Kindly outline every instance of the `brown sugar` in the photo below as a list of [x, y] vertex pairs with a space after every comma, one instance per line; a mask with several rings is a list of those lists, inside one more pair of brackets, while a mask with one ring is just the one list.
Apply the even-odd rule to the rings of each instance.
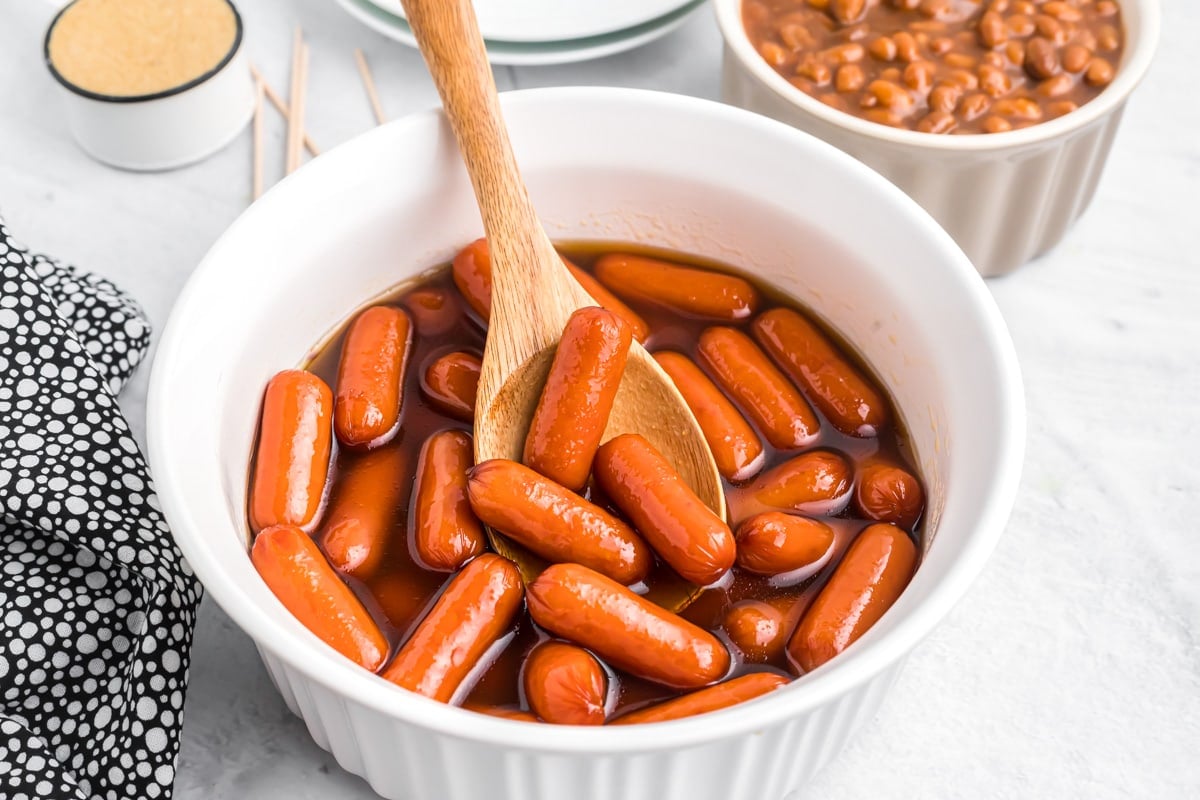
[[53, 67], [64, 81], [88, 92], [119, 97], [134, 97], [159, 93], [187, 84], [216, 68], [234, 46], [238, 27], [234, 10], [226, 0], [78, 0], [63, 12], [50, 34], [47, 54]]

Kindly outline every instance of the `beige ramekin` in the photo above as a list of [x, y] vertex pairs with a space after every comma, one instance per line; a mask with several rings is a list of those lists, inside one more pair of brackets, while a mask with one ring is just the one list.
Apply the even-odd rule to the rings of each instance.
[[1115, 80], [1102, 94], [1076, 111], [1046, 123], [1001, 134], [949, 136], [894, 129], [833, 109], [788, 83], [763, 60], [749, 40], [741, 18], [742, 0], [714, 0], [717, 19], [725, 42], [721, 94], [723, 101], [778, 119], [825, 140], [875, 169], [915, 199], [947, 230], [985, 277], [1005, 274], [1055, 246], [1092, 201], [1127, 100], [1148, 69], [1159, 39], [1160, 9], [1158, 0], [1120, 0], [1126, 28], [1126, 49]]

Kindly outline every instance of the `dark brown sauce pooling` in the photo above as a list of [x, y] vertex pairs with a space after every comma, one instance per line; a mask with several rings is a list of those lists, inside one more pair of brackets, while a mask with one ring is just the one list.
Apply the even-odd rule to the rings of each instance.
[[[428, 436], [445, 429], [471, 430], [470, 424], [439, 414], [421, 390], [422, 375], [431, 362], [445, 353], [463, 349], [481, 355], [486, 331], [482, 320], [472, 311], [454, 286], [448, 265], [400, 287], [372, 303], [408, 308], [414, 319], [415, 333], [404, 380], [400, 432], [383, 447], [403, 449], [406, 467], [400, 502], [382, 568], [368, 582], [346, 579], [377, 620], [395, 652], [436, 600], [451, 575], [422, 568], [414, 554], [411, 500], [419, 450]], [[785, 629], [791, 631], [859, 531], [874, 521], [858, 517], [850, 506], [837, 514], [823, 518], [835, 532], [834, 553], [823, 568], [798, 584], [784, 585], [776, 579], [751, 575], [735, 566], [719, 587], [705, 590], [681, 615], [728, 642], [720, 628], [724, 614], [732, 604], [748, 599], [762, 600], [785, 612]], [[505, 647], [467, 696], [468, 703], [527, 708], [520, 686], [520, 670], [527, 654], [535, 645], [549, 637], [523, 612]], [[891, 425], [874, 438], [856, 438], [841, 433], [817, 411], [822, 426], [818, 440], [804, 450], [822, 448], [840, 452], [854, 464], [877, 455], [904, 465], [915, 474], [908, 444], [893, 412]], [[651, 351], [673, 349], [695, 360], [698, 335], [712, 323], [688, 318], [649, 304], [629, 302], [651, 327], [645, 346]], [[733, 272], [727, 266], [645, 247], [576, 243], [558, 246], [561, 252], [589, 272], [598, 256], [611, 252], [635, 253], [705, 268]], [[617, 688], [613, 714], [680, 694], [675, 691], [611, 669], [609, 675]], [[335, 387], [337, 368], [346, 326], [317, 349], [307, 368]], [[335, 444], [329, 501], [336, 500], [340, 477], [363, 454]], [[743, 663], [732, 645], [733, 676], [761, 670], [790, 674], [784, 654], [769, 663]], [[419, 292], [425, 297], [441, 297], [444, 304], [435, 317], [441, 324], [422, 326], [422, 314], [413, 313], [413, 294]], [[737, 273], [752, 282], [762, 295], [761, 312], [777, 306], [798, 307], [747, 273]], [[760, 474], [798, 454], [801, 450], [776, 451], [763, 439], [765, 462]], [[844, 354], [867, 375], [873, 373], [835, 336]], [[593, 486], [589, 486], [589, 499], [618, 512]], [[669, 570], [660, 563], [646, 583], [651, 587]], [[739, 488], [726, 482], [727, 495], [735, 495]], [[751, 319], [730, 325], [746, 330]]]

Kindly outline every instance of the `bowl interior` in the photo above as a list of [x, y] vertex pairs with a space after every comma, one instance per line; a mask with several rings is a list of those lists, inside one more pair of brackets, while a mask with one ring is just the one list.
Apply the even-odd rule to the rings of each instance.
[[485, 719], [396, 690], [324, 647], [283, 609], [256, 575], [246, 554], [246, 476], [262, 388], [274, 371], [299, 364], [325, 335], [376, 294], [449, 258], [482, 229], [449, 127], [433, 112], [391, 123], [321, 157], [275, 188], [234, 223], [197, 270], [174, 310], [154, 366], [149, 407], [150, 453], [164, 507], [180, 546], [214, 598], [258, 643], [355, 700], [430, 727], [514, 746], [624, 750], [664, 747], [717, 730], [723, 735], [760, 727], [772, 717], [793, 716], [877, 672], [907, 652], [950, 607], [978, 571], [1003, 527], [1015, 490], [1023, 437], [1020, 381], [1007, 332], [979, 277], [949, 237], [895, 187], [833, 148], [776, 122], [713, 103], [644, 91], [563, 89], [508, 94], [503, 103], [525, 179], [552, 238], [642, 242], [714, 258], [759, 274], [821, 316], [858, 348], [885, 383], [907, 424], [930, 495], [925, 563], [895, 609], [846, 654], [765, 702], [728, 709], [717, 727], [688, 720], [610, 736], [606, 730], [555, 730]]

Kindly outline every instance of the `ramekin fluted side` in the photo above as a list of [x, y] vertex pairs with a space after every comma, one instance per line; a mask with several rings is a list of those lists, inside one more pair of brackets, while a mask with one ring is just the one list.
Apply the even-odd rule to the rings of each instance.
[[831, 124], [788, 101], [747, 70], [727, 45], [722, 66], [722, 100], [782, 121], [825, 140], [870, 166], [912, 197], [944, 227], [985, 277], [1006, 274], [1055, 246], [1086, 209], [1095, 192], [1124, 109], [1124, 103], [1070, 135], [1020, 147], [986, 151], [956, 152], [908, 146], [868, 136]]
[[343, 769], [363, 777], [378, 794], [389, 800], [493, 800], [498, 797], [544, 800], [690, 800], [701, 797], [765, 800], [782, 800], [787, 793], [803, 785], [842, 750], [856, 730], [876, 713], [904, 661], [898, 661], [834, 700], [804, 715], [747, 735], [714, 740], [701, 746], [640, 752], [602, 754], [535, 751], [494, 746], [444, 734], [398, 720], [356, 702], [312, 680], [260, 647], [259, 652], [270, 676], [290, 710], [302, 718], [315, 742], [334, 756]]

